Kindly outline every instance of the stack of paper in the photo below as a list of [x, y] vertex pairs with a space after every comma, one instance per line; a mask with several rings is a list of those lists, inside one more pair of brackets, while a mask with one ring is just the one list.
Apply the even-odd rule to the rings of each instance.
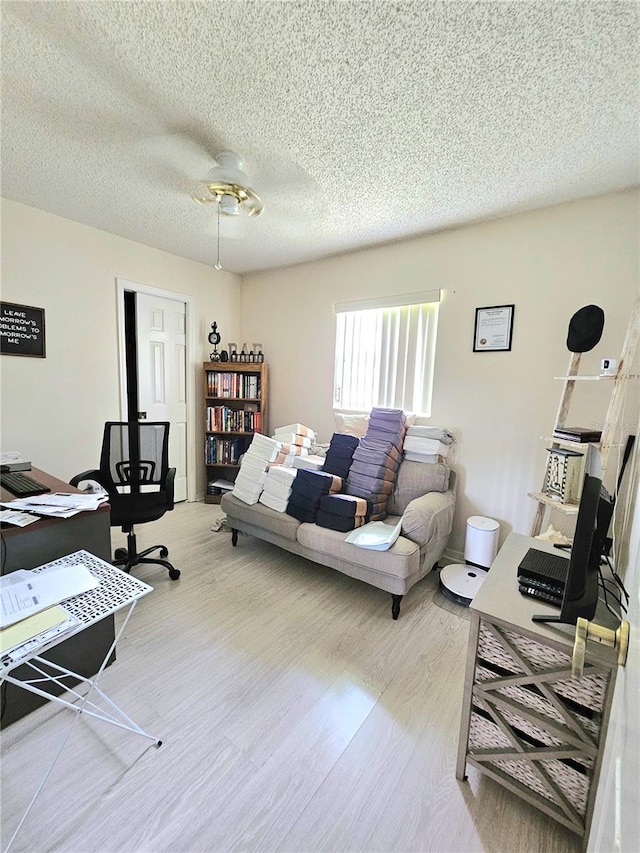
[[78, 618], [69, 613], [62, 606], [53, 606], [4, 628], [0, 628], [0, 653], [3, 665], [23, 658], [31, 651], [54, 639], [66, 634], [82, 623]]
[[[91, 511], [96, 510], [109, 499], [107, 494], [65, 493], [55, 493], [14, 499], [6, 502], [0, 502], [0, 506], [4, 506], [11, 510], [33, 513], [40, 516], [67, 518], [84, 511]], [[14, 523], [10, 518], [3, 518], [2, 520]]]
[[80, 620], [60, 606], [60, 602], [99, 586], [99, 582], [83, 564], [55, 566], [38, 572], [19, 570], [0, 577], [0, 652], [2, 665], [7, 666], [25, 658], [48, 643], [69, 633], [81, 624]]
[[0, 577], [0, 627], [4, 628], [42, 611], [67, 599], [85, 592], [98, 586], [99, 582], [83, 564], [55, 566], [39, 572], [25, 570], [18, 570]]

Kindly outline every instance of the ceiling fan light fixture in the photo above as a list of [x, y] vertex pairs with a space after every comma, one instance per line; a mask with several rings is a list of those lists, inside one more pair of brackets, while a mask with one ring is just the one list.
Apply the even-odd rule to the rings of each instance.
[[194, 200], [200, 204], [211, 203], [217, 203], [223, 214], [229, 216], [236, 216], [240, 211], [249, 216], [258, 216], [263, 212], [264, 206], [260, 198], [247, 184], [247, 176], [244, 170], [244, 163], [236, 153], [225, 151], [216, 156], [216, 164], [208, 173], [204, 183], [209, 194], [204, 196], [194, 196]]
[[[209, 194], [208, 196], [194, 196], [194, 200], [200, 204], [213, 203], [218, 203], [227, 197], [234, 199], [239, 210], [249, 216], [258, 216], [264, 211], [264, 205], [258, 195], [251, 188], [232, 183], [217, 182], [205, 184]], [[231, 200], [223, 202], [223, 213], [227, 215], [236, 215], [231, 210]], [[229, 210], [224, 209], [229, 206]]]
[[221, 213], [228, 216], [240, 216], [240, 211], [239, 204], [237, 199], [235, 196], [228, 194], [224, 194], [220, 199], [219, 205]]

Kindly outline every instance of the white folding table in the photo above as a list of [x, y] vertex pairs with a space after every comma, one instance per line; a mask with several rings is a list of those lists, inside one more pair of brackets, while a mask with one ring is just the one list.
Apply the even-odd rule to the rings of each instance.
[[[132, 732], [161, 745], [161, 740], [143, 730], [100, 690], [97, 684], [132, 614], [138, 600], [154, 589], [150, 586], [84, 550], [80, 550], [32, 570], [36, 572], [46, 572], [49, 568], [67, 565], [84, 565], [100, 583], [96, 588], [62, 602], [64, 609], [77, 619], [77, 624], [63, 633], [53, 637], [46, 632], [18, 648], [3, 653], [0, 663], [0, 685], [5, 681], [62, 705], [76, 713], [61, 743], [5, 849], [5, 853], [9, 850], [66, 745], [81, 714], [87, 715]], [[76, 634], [123, 608], [129, 608], [96, 675], [92, 678], [87, 678], [42, 657], [45, 652]], [[43, 689], [48, 684], [55, 684], [67, 694], [56, 695]], [[88, 690], [81, 694], [76, 687], [88, 686]], [[27, 666], [17, 677], [13, 670]]]

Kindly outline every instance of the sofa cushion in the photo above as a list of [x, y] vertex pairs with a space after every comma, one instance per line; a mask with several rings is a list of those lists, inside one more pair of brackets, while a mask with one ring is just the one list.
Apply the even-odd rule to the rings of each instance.
[[[402, 578], [409, 577], [418, 570], [420, 555], [419, 545], [400, 535], [390, 550], [380, 551], [361, 548], [344, 541], [348, 534], [311, 524], [304, 523], [299, 526], [297, 537], [299, 543], [305, 547], [321, 554], [329, 554], [347, 563], [377, 572]], [[389, 518], [386, 522], [392, 526], [398, 522], [399, 518]]]
[[221, 499], [221, 508], [233, 518], [237, 518], [248, 524], [257, 526], [292, 541], [296, 541], [296, 534], [301, 522], [290, 515], [276, 511], [260, 503], [249, 505], [238, 499], [232, 493], [227, 493]]
[[426, 463], [409, 461], [405, 459], [399, 467], [394, 487], [387, 504], [387, 512], [391, 515], [403, 515], [408, 505], [412, 500], [429, 492], [444, 492], [448, 490], [450, 470], [448, 466], [440, 462]]

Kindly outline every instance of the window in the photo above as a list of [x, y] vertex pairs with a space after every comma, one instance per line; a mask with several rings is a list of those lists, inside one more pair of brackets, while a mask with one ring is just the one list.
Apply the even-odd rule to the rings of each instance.
[[374, 406], [403, 409], [430, 416], [433, 380], [436, 334], [440, 291], [335, 305], [336, 335], [334, 387], [334, 409], [343, 410], [369, 411]]

